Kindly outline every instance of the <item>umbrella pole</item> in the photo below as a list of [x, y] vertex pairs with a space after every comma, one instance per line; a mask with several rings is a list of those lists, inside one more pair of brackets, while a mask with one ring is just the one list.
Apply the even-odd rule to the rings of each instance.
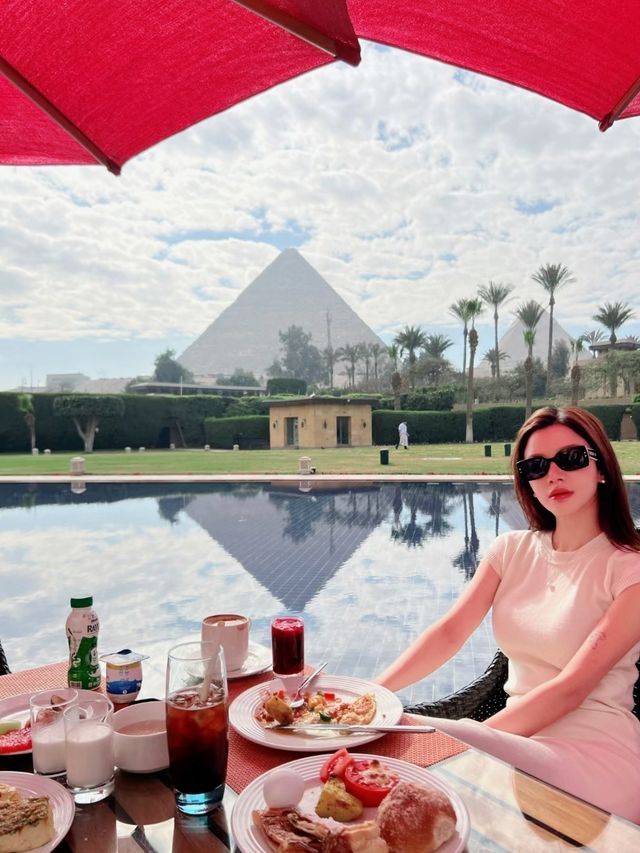
[[45, 113], [96, 159], [97, 162], [103, 164], [111, 172], [116, 175], [120, 175], [121, 169], [116, 162], [112, 160], [94, 143], [41, 92], [34, 87], [26, 78], [4, 59], [0, 56], [0, 73], [14, 85], [39, 108]]
[[233, 0], [237, 5], [241, 6], [287, 31], [304, 41], [316, 47], [334, 57], [355, 66], [361, 62], [360, 50], [354, 31], [354, 38], [356, 46], [332, 38], [325, 33], [273, 6], [263, 0]]

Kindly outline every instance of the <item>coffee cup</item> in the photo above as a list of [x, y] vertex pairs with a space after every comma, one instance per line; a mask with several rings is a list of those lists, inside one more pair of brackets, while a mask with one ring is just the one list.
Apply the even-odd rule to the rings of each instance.
[[251, 622], [248, 617], [236, 614], [218, 614], [205, 617], [202, 622], [201, 637], [203, 642], [211, 642], [219, 644], [224, 650], [227, 671], [231, 672], [241, 669], [248, 656], [249, 650], [249, 635]]

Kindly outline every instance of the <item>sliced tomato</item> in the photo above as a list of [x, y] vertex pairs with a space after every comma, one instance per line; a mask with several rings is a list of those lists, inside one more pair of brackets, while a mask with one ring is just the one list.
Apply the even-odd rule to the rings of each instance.
[[320, 773], [320, 779], [324, 784], [332, 775], [343, 779], [347, 766], [353, 762], [352, 756], [348, 753], [346, 749], [342, 748], [335, 753], [329, 756], [321, 768]]
[[28, 726], [0, 735], [0, 754], [11, 754], [15, 752], [20, 752], [32, 748], [31, 729], [29, 724]]
[[377, 807], [388, 793], [399, 781], [399, 776], [376, 759], [361, 759], [351, 761], [344, 771], [344, 782], [347, 792], [358, 798], [365, 807]]

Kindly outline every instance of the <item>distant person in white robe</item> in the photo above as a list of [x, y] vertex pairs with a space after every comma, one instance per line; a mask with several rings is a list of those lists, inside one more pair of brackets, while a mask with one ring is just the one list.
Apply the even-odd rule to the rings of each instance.
[[397, 450], [399, 446], [403, 446], [405, 450], [408, 449], [409, 443], [409, 437], [407, 423], [403, 421], [398, 426], [398, 431], [399, 435], [398, 442], [396, 445]]

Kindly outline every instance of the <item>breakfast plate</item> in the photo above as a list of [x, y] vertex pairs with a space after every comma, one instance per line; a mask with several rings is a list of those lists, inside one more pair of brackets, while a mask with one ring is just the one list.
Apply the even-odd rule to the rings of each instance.
[[[315, 755], [290, 762], [261, 775], [246, 787], [236, 800], [231, 817], [231, 832], [241, 853], [262, 853], [269, 848], [261, 831], [253, 822], [252, 811], [266, 809], [263, 793], [264, 781], [274, 772], [286, 769], [293, 771], [301, 777], [304, 783], [304, 791], [302, 799], [298, 805], [299, 810], [315, 817], [315, 808], [322, 786], [318, 773], [325, 759], [323, 755]], [[421, 767], [396, 759], [384, 757], [382, 762], [391, 770], [398, 774], [400, 780], [431, 785], [446, 794], [450, 800], [456, 815], [456, 831], [452, 838], [438, 849], [438, 853], [464, 853], [470, 833], [470, 824], [468, 812], [461, 798], [454, 790], [438, 777]], [[375, 816], [377, 808], [365, 808], [362, 820], [372, 820]], [[353, 754], [354, 759], [375, 759], [381, 756], [361, 754]], [[355, 822], [341, 826], [356, 826]]]
[[68, 832], [75, 815], [75, 803], [69, 791], [56, 781], [47, 777], [23, 772], [0, 771], [0, 783], [11, 785], [17, 789], [23, 797], [29, 798], [45, 796], [49, 798], [53, 817], [55, 835], [51, 841], [30, 851], [30, 853], [50, 853], [56, 849]]
[[234, 680], [258, 674], [268, 670], [272, 664], [272, 652], [271, 648], [255, 643], [250, 643], [247, 658], [242, 666], [235, 670], [228, 671], [227, 676], [228, 680]]
[[[40, 692], [46, 692], [46, 689], [41, 691], [33, 691], [6, 698], [0, 701], [0, 722], [6, 722], [17, 721], [23, 726], [29, 721], [30, 715], [30, 697]], [[9, 751], [2, 750], [3, 757], [7, 756], [27, 754], [31, 753], [31, 746], [26, 749], [17, 749]], [[85, 690], [81, 689], [77, 691], [80, 699], [93, 699], [96, 695], [96, 691]], [[56, 690], [52, 687], [51, 692]]]
[[[259, 684], [241, 693], [232, 703], [229, 710], [229, 722], [238, 733], [250, 741], [270, 747], [289, 751], [320, 752], [332, 751], [342, 747], [358, 746], [384, 736], [384, 733], [344, 734], [324, 730], [313, 734], [311, 725], [304, 733], [280, 728], [264, 728], [256, 718], [265, 694], [282, 688], [281, 682], [276, 679], [270, 682]], [[398, 722], [403, 712], [402, 704], [396, 695], [382, 686], [363, 679], [329, 675], [316, 678], [310, 690], [322, 690], [334, 692], [346, 702], [351, 702], [360, 696], [370, 693], [376, 697], [376, 712], [371, 724], [394, 724]]]

